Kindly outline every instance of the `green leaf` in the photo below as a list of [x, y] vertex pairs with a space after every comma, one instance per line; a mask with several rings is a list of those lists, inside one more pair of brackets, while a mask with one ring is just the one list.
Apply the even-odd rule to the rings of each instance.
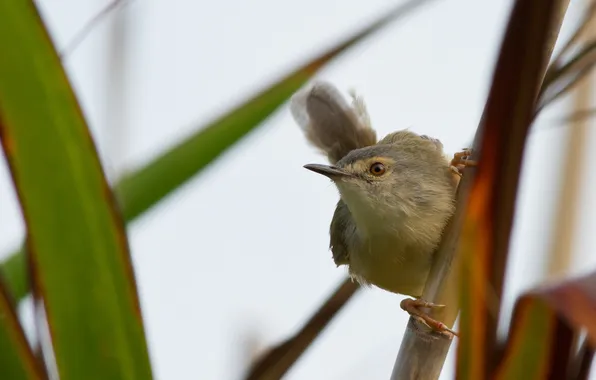
[[25, 255], [24, 250], [19, 250], [6, 259], [0, 266], [0, 274], [5, 278], [7, 289], [15, 300], [21, 300], [28, 295], [30, 288], [29, 277], [27, 272]]
[[61, 379], [148, 379], [152, 377], [139, 304], [123, 221], [118, 213], [83, 116], [55, 50], [33, 3], [25, 0], [0, 1], [0, 46], [3, 53], [0, 63], [0, 137], [17, 191], [28, 232], [27, 249], [33, 275], [34, 295], [44, 303], [57, 368]]
[[34, 355], [27, 341], [18, 319], [12, 302], [5, 288], [4, 281], [0, 281], [0, 354], [0, 379], [7, 379], [15, 380], [28, 379], [42, 379], [46, 378], [45, 374]]
[[[237, 142], [257, 127], [307, 81], [323, 66], [351, 47], [386, 25], [425, 4], [431, 0], [412, 0], [389, 12], [366, 28], [310, 61], [287, 75], [267, 89], [256, 95], [213, 122], [199, 128], [197, 132], [135, 172], [123, 178], [114, 188], [120, 202], [124, 218], [128, 223], [149, 209], [177, 189]], [[1, 265], [15, 299], [21, 299], [27, 295], [29, 288], [21, 252], [16, 252]]]

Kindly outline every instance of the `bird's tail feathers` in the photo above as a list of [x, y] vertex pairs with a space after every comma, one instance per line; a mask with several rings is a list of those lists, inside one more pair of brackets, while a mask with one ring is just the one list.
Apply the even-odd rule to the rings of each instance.
[[352, 105], [348, 104], [339, 91], [332, 85], [326, 82], [315, 82], [315, 83], [296, 93], [290, 101], [290, 110], [295, 120], [301, 128], [310, 143], [327, 155], [329, 162], [334, 164], [352, 150], [376, 144], [377, 140], [376, 132], [372, 129], [367, 111], [362, 99], [352, 92]]

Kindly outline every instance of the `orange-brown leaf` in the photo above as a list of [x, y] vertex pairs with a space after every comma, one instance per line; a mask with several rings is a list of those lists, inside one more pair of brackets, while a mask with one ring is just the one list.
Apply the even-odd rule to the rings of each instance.
[[467, 175], [473, 175], [460, 247], [462, 257], [461, 336], [458, 353], [457, 375], [459, 379], [484, 379], [494, 366], [496, 333], [502, 289], [522, 157], [526, 138], [535, 110], [536, 98], [553, 44], [552, 35], [558, 35], [559, 22], [553, 22], [560, 16], [561, 0], [517, 0], [513, 8], [502, 44], [484, 114], [477, 134], [475, 146], [477, 150], [479, 164], [476, 170]]
[[[596, 272], [584, 277], [526, 293], [517, 301], [509, 335], [502, 359], [495, 373], [495, 379], [511, 379], [515, 378], [532, 379], [561, 379], [576, 371], [578, 376], [587, 376], [586, 368], [593, 354], [593, 349], [596, 345]], [[587, 345], [577, 364], [573, 360], [576, 339], [580, 330], [585, 330], [587, 334]], [[573, 365], [578, 365], [581, 367], [574, 370]]]

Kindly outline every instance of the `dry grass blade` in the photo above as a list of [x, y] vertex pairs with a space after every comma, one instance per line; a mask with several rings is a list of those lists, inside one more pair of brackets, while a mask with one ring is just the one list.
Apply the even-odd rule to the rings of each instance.
[[584, 17], [575, 31], [567, 42], [563, 46], [560, 51], [557, 55], [553, 60], [551, 65], [549, 66], [545, 75], [544, 82], [545, 85], [552, 82], [553, 79], [557, 76], [556, 73], [562, 65], [564, 55], [569, 51], [572, 46], [576, 43], [588, 28], [590, 21], [596, 13], [596, 3], [591, 3], [584, 13]]
[[250, 380], [280, 379], [289, 369], [333, 318], [341, 309], [359, 288], [358, 284], [346, 279], [308, 321], [300, 331], [290, 338], [273, 348], [253, 365], [245, 379]]
[[61, 59], [63, 59], [70, 55], [90, 33], [93, 29], [113, 11], [126, 2], [126, 0], [113, 0], [109, 3], [99, 12], [90, 20], [86, 23], [83, 27], [73, 38], [63, 50], [59, 55]]
[[517, 0], [513, 8], [496, 67], [491, 88], [476, 140], [479, 165], [475, 170], [466, 207], [461, 247], [461, 279], [462, 283], [461, 304], [461, 338], [459, 343], [457, 373], [459, 379], [485, 379], [496, 364], [496, 334], [503, 283], [521, 164], [525, 142], [534, 113], [538, 93], [568, 2], [564, 1]]
[[[595, 42], [588, 41], [578, 53], [566, 63], [558, 65], [554, 63], [549, 66], [549, 72], [547, 77], [546, 75], [543, 84], [543, 90], [545, 90], [553, 84], [563, 76], [571, 72], [580, 71], [584, 67], [588, 66], [591, 61], [585, 58], [590, 56], [593, 52]], [[588, 20], [588, 26], [590, 20]]]
[[536, 113], [544, 108], [562, 96], [566, 94], [578, 84], [583, 79], [589, 74], [596, 64], [596, 41], [592, 41], [585, 46], [572, 60], [562, 67], [554, 72], [550, 81], [544, 83], [541, 95], [540, 104]]
[[[588, 123], [584, 121], [577, 121], [574, 126], [568, 133], [568, 140], [565, 148], [565, 167], [563, 171], [561, 181], [562, 187], [558, 201], [556, 215], [554, 219], [554, 231], [558, 232], [553, 236], [548, 255], [548, 279], [555, 279], [567, 274], [570, 265], [573, 252], [573, 245], [576, 235], [577, 216], [581, 208], [578, 197], [584, 177], [585, 161], [584, 157], [589, 139], [588, 132]], [[573, 109], [580, 110], [590, 107], [592, 95], [591, 75], [587, 75], [573, 95]], [[589, 40], [596, 38], [596, 23], [594, 18], [589, 18], [582, 24], [584, 32], [582, 38]], [[596, 1], [589, 0], [591, 10], [595, 7]]]

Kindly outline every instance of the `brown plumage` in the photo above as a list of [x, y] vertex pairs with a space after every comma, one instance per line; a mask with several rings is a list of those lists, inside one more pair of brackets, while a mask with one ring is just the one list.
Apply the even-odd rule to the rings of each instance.
[[326, 82], [320, 82], [294, 96], [290, 105], [293, 116], [303, 130], [308, 141], [326, 155], [330, 163], [334, 164], [351, 151], [360, 148], [373, 145], [377, 142], [376, 132], [371, 128], [369, 118], [363, 103], [360, 99], [354, 96], [352, 107], [347, 103], [336, 88]]

